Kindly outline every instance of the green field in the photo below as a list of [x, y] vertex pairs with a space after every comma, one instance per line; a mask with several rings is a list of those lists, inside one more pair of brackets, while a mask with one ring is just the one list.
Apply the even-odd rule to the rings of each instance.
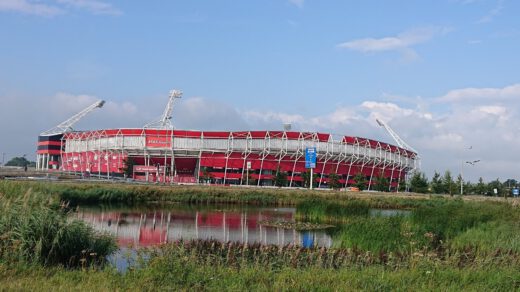
[[[520, 289], [520, 211], [515, 200], [494, 201], [477, 198], [454, 198], [439, 196], [356, 194], [333, 192], [310, 192], [306, 190], [247, 189], [237, 188], [136, 186], [103, 184], [40, 183], [0, 181], [0, 289], [17, 290], [155, 290], [159, 289], [190, 290], [357, 290], [486, 290], [511, 291]], [[115, 250], [114, 239], [98, 234], [82, 222], [67, 220], [67, 214], [74, 211], [74, 204], [118, 203], [145, 205], [152, 202], [168, 203], [179, 202], [198, 204], [228, 203], [279, 206], [295, 206], [299, 220], [317, 223], [326, 223], [336, 226], [331, 234], [335, 243], [332, 248], [305, 249], [291, 246], [283, 247], [229, 244], [210, 241], [183, 242], [168, 244], [152, 250], [140, 250], [140, 256], [128, 271], [120, 273], [103, 261], [104, 257]], [[384, 208], [408, 210], [406, 215], [386, 216], [369, 214], [372, 208]]]

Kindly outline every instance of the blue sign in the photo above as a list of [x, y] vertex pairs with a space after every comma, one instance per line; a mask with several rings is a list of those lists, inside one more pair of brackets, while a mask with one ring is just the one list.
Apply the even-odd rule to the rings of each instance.
[[305, 157], [305, 168], [315, 168], [316, 166], [316, 148], [314, 147], [309, 147], [311, 148], [306, 148]]
[[515, 187], [512, 191], [512, 192], [515, 197], [518, 197], [520, 194], [520, 189], [516, 188]]

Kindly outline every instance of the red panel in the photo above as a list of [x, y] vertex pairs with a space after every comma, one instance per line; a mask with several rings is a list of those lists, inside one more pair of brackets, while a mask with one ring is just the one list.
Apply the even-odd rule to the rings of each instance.
[[361, 145], [365, 146], [369, 145], [369, 140], [365, 138], [357, 137], [356, 138], [357, 142]]
[[283, 131], [269, 131], [269, 136], [272, 138], [282, 138], [284, 133]]
[[321, 142], [327, 142], [329, 140], [330, 136], [330, 134], [322, 133], [317, 133], [318, 139]]
[[345, 176], [348, 172], [348, 166], [344, 161], [342, 164], [341, 162], [337, 170], [337, 174], [342, 175], [344, 174]]
[[203, 132], [203, 137], [206, 138], [228, 138], [230, 134], [230, 132], [205, 132], [207, 131]]
[[46, 154], [55, 155], [59, 155], [61, 154], [61, 150], [38, 150], [37, 153], [40, 154]]
[[247, 138], [249, 132], [245, 131], [241, 131], [239, 132], [231, 132], [232, 137], [237, 138], [243, 138], [243, 139]]
[[300, 134], [299, 132], [286, 132], [287, 138], [291, 140], [297, 140], [299, 138]]
[[254, 138], [262, 138], [262, 139], [266, 137], [267, 131], [252, 131], [250, 132], [253, 139]]
[[343, 142], [349, 144], [355, 144], [355, 138], [356, 137], [346, 136], [343, 138]]
[[174, 130], [173, 133], [174, 136], [177, 137], [195, 137], [200, 138], [202, 134], [202, 132], [200, 131], [196, 131], [178, 130]]
[[370, 167], [365, 166], [363, 169], [362, 173], [366, 176], [370, 176], [372, 172], [372, 168]]
[[43, 142], [38, 142], [38, 146], [61, 146], [61, 141], [41, 141]]
[[244, 166], [244, 159], [240, 158], [229, 158], [228, 161], [228, 168], [235, 168], [242, 169]]
[[285, 161], [281, 161], [280, 164], [280, 170], [283, 171], [287, 172], [292, 171], [294, 163], [293, 162]]
[[118, 134], [119, 130], [120, 129], [108, 129], [110, 130], [105, 130], [106, 135], [109, 136], [114, 136]]
[[144, 129], [145, 135], [163, 136], [170, 136], [172, 135], [172, 131], [170, 130], [152, 129]]
[[210, 172], [210, 175], [214, 178], [224, 178], [224, 172]]
[[240, 179], [242, 178], [242, 174], [240, 173], [227, 173], [226, 176], [227, 179]]
[[324, 171], [325, 175], [326, 174], [336, 173], [336, 168], [337, 164], [329, 162], [327, 163], [326, 163]]
[[175, 169], [176, 167], [177, 172], [184, 173], [189, 173], [193, 174], [195, 171], [196, 166], [197, 162], [197, 158], [176, 158], [174, 159], [175, 165]]
[[302, 132], [301, 135], [302, 135], [302, 139], [307, 140], [313, 140], [314, 138], [314, 133], [308, 132]]
[[294, 170], [296, 172], [305, 172], [308, 170], [305, 167], [305, 162], [297, 161]]

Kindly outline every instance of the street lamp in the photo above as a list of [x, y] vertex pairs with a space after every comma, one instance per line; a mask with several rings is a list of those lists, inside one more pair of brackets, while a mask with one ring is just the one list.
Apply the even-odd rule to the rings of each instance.
[[[460, 194], [463, 195], [463, 186], [464, 182], [463, 175], [463, 167], [464, 163], [461, 163], [461, 179]], [[470, 165], [475, 166], [476, 163], [480, 162], [480, 160], [476, 160], [472, 161], [465, 161], [465, 163]], [[471, 149], [470, 147], [469, 149]]]

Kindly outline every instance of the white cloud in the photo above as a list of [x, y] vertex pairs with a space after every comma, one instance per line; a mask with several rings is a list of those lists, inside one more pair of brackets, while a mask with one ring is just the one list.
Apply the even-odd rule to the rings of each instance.
[[98, 14], [119, 15], [123, 13], [111, 4], [106, 2], [95, 0], [55, 0], [61, 4], [79, 9], [83, 9], [88, 11], [94, 14]]
[[96, 0], [60, 0], [46, 1], [46, 2], [38, 0], [0, 0], [0, 11], [13, 12], [50, 17], [67, 13], [71, 8], [83, 10], [87, 11], [93, 14], [119, 15], [123, 13], [111, 4], [107, 2]]
[[446, 103], [453, 102], [460, 102], [465, 101], [470, 102], [493, 101], [520, 100], [520, 83], [498, 88], [468, 88], [458, 89], [450, 91], [445, 95], [441, 97], [437, 98], [437, 101]]
[[288, 0], [289, 2], [290, 3], [298, 7], [299, 8], [303, 8], [305, 0]]
[[0, 0], [0, 11], [15, 12], [43, 16], [49, 17], [64, 13], [62, 9], [53, 5], [43, 4], [37, 1], [19, 0]]
[[367, 53], [374, 53], [388, 51], [396, 51], [400, 52], [408, 59], [417, 58], [417, 53], [412, 48], [413, 46], [430, 41], [433, 38], [438, 35], [443, 35], [449, 32], [451, 28], [445, 27], [425, 27], [409, 30], [401, 33], [396, 36], [392, 36], [380, 38], [364, 38], [350, 41], [338, 44], [337, 47]]

